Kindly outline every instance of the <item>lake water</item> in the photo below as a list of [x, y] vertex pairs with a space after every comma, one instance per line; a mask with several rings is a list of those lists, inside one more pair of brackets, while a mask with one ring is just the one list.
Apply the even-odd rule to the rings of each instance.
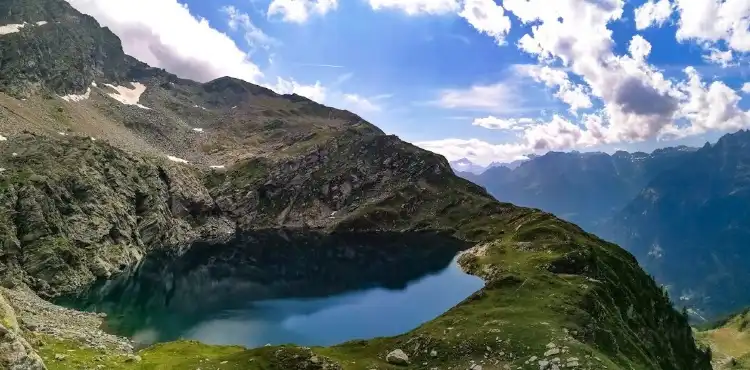
[[331, 345], [351, 340], [396, 335], [406, 332], [440, 315], [482, 287], [483, 281], [460, 270], [455, 260], [438, 273], [425, 276], [407, 283], [403, 289], [391, 290], [380, 288], [368, 288], [320, 298], [290, 298], [254, 301], [250, 298], [246, 307], [218, 311], [201, 319], [196, 325], [180, 326], [181, 317], [165, 315], [154, 325], [137, 330], [133, 336], [134, 340], [145, 344], [156, 341], [179, 338], [192, 339], [211, 344], [236, 344], [251, 347], [258, 347], [266, 344]]

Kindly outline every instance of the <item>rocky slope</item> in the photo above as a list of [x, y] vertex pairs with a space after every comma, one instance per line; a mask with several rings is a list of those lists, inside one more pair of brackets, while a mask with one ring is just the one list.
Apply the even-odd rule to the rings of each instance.
[[[123, 56], [117, 38], [59, 0], [0, 0], [1, 21], [27, 25], [17, 32], [0, 35], [2, 53], [0, 99], [0, 183], [0, 275], [12, 298], [3, 310], [3, 340], [27, 353], [21, 361], [0, 350], [4, 367], [40, 362], [34, 348], [49, 369], [90, 368], [160, 368], [351, 369], [394, 368], [386, 359], [393, 349], [403, 350], [412, 368], [558, 369], [562, 366], [587, 369], [709, 369], [709, 357], [696, 347], [685, 317], [676, 312], [653, 280], [644, 273], [630, 254], [546, 213], [497, 202], [483, 189], [454, 175], [446, 159], [389, 136], [353, 114], [326, 107], [296, 95], [282, 96], [246, 82], [225, 78], [203, 84], [181, 79]], [[94, 319], [67, 311], [55, 320], [55, 307], [17, 294], [36, 294], [49, 298], [86, 289], [98, 278], [109, 279], [156, 255], [177, 259], [195, 254], [198, 263], [221, 256], [211, 248], [197, 254], [196, 246], [225, 244], [232, 238], [260, 233], [320, 238], [332, 235], [386, 233], [423, 233], [467, 251], [460, 260], [464, 269], [485, 279], [486, 287], [442, 316], [402, 336], [353, 342], [330, 348], [271, 347], [252, 350], [235, 347], [214, 347], [192, 342], [166, 343], [133, 353], [114, 342], [101, 346], [93, 339], [105, 335], [89, 327]], [[368, 250], [348, 250], [349, 259], [369, 258]], [[252, 256], [257, 250], [238, 248], [238, 256]], [[433, 249], [437, 246], [412, 244], [408, 248]], [[12, 314], [28, 325], [14, 326]], [[72, 331], [83, 335], [78, 338], [62, 334]], [[294, 260], [276, 261], [284, 268]]]

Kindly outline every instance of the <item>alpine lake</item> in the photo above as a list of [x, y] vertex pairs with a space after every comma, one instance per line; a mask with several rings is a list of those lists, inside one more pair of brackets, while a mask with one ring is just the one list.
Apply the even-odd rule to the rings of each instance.
[[306, 346], [329, 346], [353, 340], [396, 335], [407, 332], [440, 315], [483, 287], [482, 279], [462, 272], [457, 262], [457, 254], [467, 247], [449, 238], [430, 234], [328, 235], [274, 231], [238, 236], [225, 243], [195, 243], [179, 253], [168, 250], [151, 252], [135, 266], [107, 280], [101, 280], [84, 291], [58, 299], [56, 303], [81, 310], [107, 313], [105, 331], [131, 338], [138, 347], [180, 339], [193, 339], [209, 344], [241, 345], [251, 348], [267, 345], [294, 344]]

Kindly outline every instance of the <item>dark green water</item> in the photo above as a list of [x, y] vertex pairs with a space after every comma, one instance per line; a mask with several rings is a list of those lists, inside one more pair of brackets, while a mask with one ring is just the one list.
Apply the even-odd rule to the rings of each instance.
[[[80, 295], [64, 299], [60, 303], [82, 309], [106, 312], [109, 331], [129, 336], [141, 345], [184, 338], [215, 344], [236, 344], [252, 347], [268, 344], [331, 345], [351, 340], [396, 335], [406, 332], [440, 315], [482, 287], [482, 279], [463, 273], [455, 262], [456, 246], [423, 247], [418, 259], [408, 251], [413, 240], [366, 243], [351, 247], [351, 240], [324, 240], [295, 249], [298, 242], [267, 248], [267, 242], [239, 243], [219, 248], [211, 247], [210, 257], [187, 254], [176, 261], [165, 262], [153, 257], [131, 273], [114, 280], [98, 284]], [[299, 266], [297, 256], [308, 263]], [[280, 266], [283, 255], [289, 260]], [[206, 263], [194, 263], [197, 258]]]

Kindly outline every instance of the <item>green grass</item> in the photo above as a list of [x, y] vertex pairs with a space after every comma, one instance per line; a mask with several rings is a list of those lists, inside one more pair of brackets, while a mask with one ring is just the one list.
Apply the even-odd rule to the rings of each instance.
[[[48, 363], [51, 369], [64, 369], [66, 365], [91, 366], [98, 356], [105, 356], [100, 362], [113, 369], [192, 369], [203, 366], [214, 369], [296, 369], [312, 355], [332, 360], [346, 370], [397, 369], [384, 361], [386, 353], [399, 347], [409, 355], [414, 369], [447, 368], [468, 368], [472, 360], [483, 364], [485, 369], [502, 369], [504, 365], [524, 369], [536, 369], [550, 341], [562, 350], [557, 356], [563, 361], [575, 356], [582, 368], [638, 369], [702, 369], [688, 364], [695, 359], [688, 343], [681, 349], [668, 342], [671, 326], [665, 324], [661, 333], [637, 333], [635, 329], [648, 326], [647, 318], [628, 318], [614, 308], [623, 300], [642, 306], [637, 295], [611, 291], [615, 288], [629, 291], [628, 281], [616, 284], [606, 276], [616, 272], [602, 271], [598, 275], [587, 271], [577, 271], [577, 258], [601, 258], [604, 266], [607, 258], [621, 258], [628, 255], [592, 244], [598, 239], [572, 234], [565, 224], [556, 225], [542, 214], [520, 220], [522, 227], [488, 244], [485, 255], [465, 255], [460, 263], [486, 280], [487, 286], [439, 317], [408, 333], [394, 337], [351, 342], [327, 348], [267, 347], [249, 350], [234, 346], [208, 346], [197, 342], [181, 341], [157, 345], [138, 352], [142, 360], [136, 364], [125, 361], [125, 357], [78, 349], [76, 344], [52, 341], [41, 348], [43, 355], [49, 357], [75, 349], [65, 361]], [[657, 312], [661, 322], [672, 320], [675, 327], [679, 327], [681, 316], [673, 311]], [[568, 273], [553, 273], [550, 269], [560, 268], [561, 261], [572, 264]], [[635, 279], [638, 288], [659, 292], [655, 285], [651, 288]], [[526, 244], [529, 239], [535, 240], [534, 244]], [[528, 362], [535, 355], [538, 361]], [[434, 349], [438, 356], [429, 355]], [[542, 226], [535, 230], [533, 223]], [[692, 343], [692, 336], [684, 338]], [[596, 275], [600, 280], [587, 276]]]

